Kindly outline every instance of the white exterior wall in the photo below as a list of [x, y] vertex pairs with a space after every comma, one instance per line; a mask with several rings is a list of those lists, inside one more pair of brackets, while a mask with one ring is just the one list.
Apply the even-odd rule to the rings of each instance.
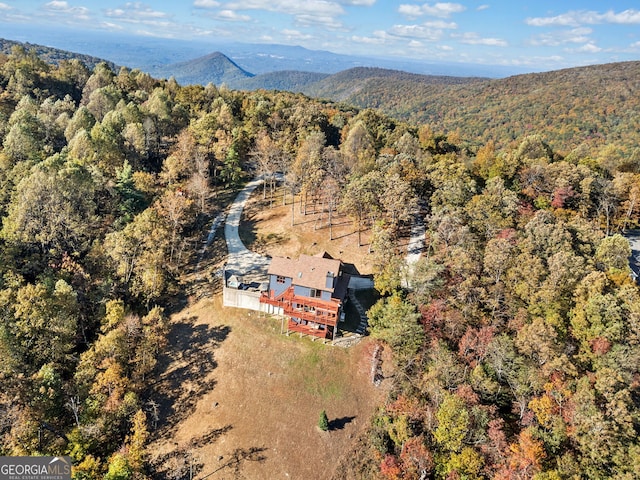
[[246, 309], [274, 314], [282, 315], [282, 308], [266, 304], [260, 302], [261, 293], [259, 292], [242, 290], [228, 287], [223, 287], [223, 307], [232, 307]]

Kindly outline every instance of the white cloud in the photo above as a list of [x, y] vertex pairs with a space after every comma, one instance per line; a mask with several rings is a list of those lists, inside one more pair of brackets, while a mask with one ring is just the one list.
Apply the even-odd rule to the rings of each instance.
[[550, 26], [578, 26], [588, 24], [640, 24], [640, 10], [629, 9], [616, 14], [613, 10], [602, 13], [594, 11], [572, 11], [551, 17], [538, 17], [528, 18], [525, 20], [528, 25], [541, 27]]
[[640, 41], [639, 41], [632, 43], [629, 47], [633, 49], [640, 48]]
[[362, 37], [360, 36], [352, 36], [351, 39], [353, 42], [358, 43], [369, 45], [382, 45], [386, 44], [389, 39], [388, 34], [384, 31], [377, 31], [373, 32], [373, 36]]
[[398, 8], [398, 12], [410, 18], [416, 18], [422, 15], [422, 8], [418, 5], [411, 5], [403, 4]]
[[594, 32], [591, 28], [585, 27], [580, 27], [572, 29], [543, 34], [534, 37], [530, 40], [530, 44], [536, 46], [549, 46], [553, 47], [569, 43], [574, 43], [579, 44], [586, 43], [590, 41], [589, 35]]
[[199, 8], [215, 8], [220, 6], [220, 2], [213, 0], [195, 0], [193, 4], [194, 7]]
[[[345, 13], [345, 11], [339, 2], [327, 0], [307, 0], [303, 2], [296, 0], [246, 0], [240, 1], [236, 0], [230, 2], [225, 5], [227, 9], [234, 10], [261, 10], [278, 13], [292, 15], [298, 24], [306, 26], [314, 26], [319, 25], [333, 30], [344, 29], [343, 24], [337, 18]], [[347, 0], [341, 3], [352, 4], [368, 4], [369, 0]]]
[[437, 2], [439, 3], [432, 4], [426, 3], [421, 6], [417, 5], [401, 4], [398, 9], [398, 12], [410, 18], [415, 18], [424, 15], [432, 16], [440, 18], [448, 18], [453, 14], [462, 12], [466, 10], [466, 6], [456, 3], [445, 2], [447, 3]]
[[419, 25], [395, 25], [389, 29], [388, 33], [393, 36], [408, 38], [416, 38], [426, 40], [433, 42], [440, 40], [444, 32], [440, 29], [434, 29]]
[[479, 45], [492, 46], [505, 47], [509, 45], [505, 40], [496, 38], [484, 38], [480, 37], [477, 33], [473, 32], [467, 32], [460, 35], [455, 34], [451, 37], [458, 38], [461, 43], [471, 45]]
[[0, 2], [0, 10], [10, 10], [13, 8], [8, 5]]
[[88, 8], [82, 6], [76, 7], [69, 5], [67, 1], [54, 0], [44, 5], [44, 12], [49, 15], [62, 16], [66, 17], [64, 21], [76, 21], [78, 20], [85, 21], [90, 19], [90, 12]]
[[301, 25], [308, 26], [320, 26], [331, 29], [336, 30], [343, 29], [344, 25], [331, 16], [315, 15], [302, 14], [296, 16], [296, 22]]
[[237, 21], [246, 22], [251, 20], [251, 16], [239, 14], [232, 10], [221, 10], [216, 16], [216, 18], [227, 21]]
[[116, 18], [123, 20], [143, 20], [168, 18], [172, 16], [167, 13], [151, 9], [149, 6], [140, 2], [127, 2], [123, 8], [113, 9], [106, 9], [105, 14], [107, 17]]
[[286, 29], [281, 31], [281, 33], [289, 39], [292, 40], [309, 40], [313, 38], [313, 36], [307, 34], [303, 34], [303, 33], [297, 30]]
[[335, 16], [344, 14], [344, 10], [341, 5], [333, 1], [315, 0], [309, 0], [302, 2], [295, 0], [248, 0], [231, 2], [225, 6], [233, 10], [263, 10], [294, 15], [300, 15], [304, 14], [311, 15], [316, 15]]
[[64, 1], [53, 0], [45, 5], [47, 8], [51, 9], [62, 10], [66, 10], [70, 8], [68, 2]]
[[128, 2], [123, 7], [114, 9], [105, 9], [103, 14], [107, 17], [117, 21], [126, 23], [147, 25], [151, 27], [164, 29], [164, 31], [156, 33], [144, 30], [139, 33], [147, 36], [156, 36], [172, 38], [176, 35], [168, 30], [177, 30], [179, 25], [171, 21], [172, 15], [165, 12], [157, 11], [142, 2]]
[[362, 6], [373, 6], [376, 2], [376, 0], [338, 0], [338, 3], [345, 5]]
[[139, 29], [134, 32], [138, 35], [149, 37], [158, 38], [176, 38], [175, 34], [169, 31], [165, 30], [161, 31], [156, 31]]
[[102, 10], [110, 25], [109, 29], [114, 29], [116, 25], [128, 24], [136, 26], [137, 30], [133, 30], [133, 32], [140, 35], [164, 38], [189, 38], [215, 35], [216, 36], [229, 36], [231, 32], [221, 29], [202, 29], [191, 24], [175, 21], [173, 15], [166, 12], [155, 10], [148, 5], [142, 2], [127, 2], [122, 7]]
[[442, 20], [436, 20], [434, 21], [428, 21], [423, 23], [422, 25], [429, 28], [446, 29], [457, 29], [458, 25], [454, 22], [446, 22]]
[[476, 9], [477, 11], [481, 11], [486, 10], [490, 8], [490, 5], [486, 4], [485, 4], [478, 6]]
[[575, 50], [576, 52], [585, 53], [597, 53], [602, 51], [602, 48], [599, 47], [592, 42], [590, 42], [580, 47]]
[[120, 31], [124, 29], [122, 26], [109, 22], [101, 22], [100, 25], [102, 29], [116, 31]]

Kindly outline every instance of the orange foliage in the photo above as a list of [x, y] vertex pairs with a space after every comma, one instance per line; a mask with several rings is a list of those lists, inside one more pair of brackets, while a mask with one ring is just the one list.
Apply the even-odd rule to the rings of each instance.
[[423, 478], [424, 473], [432, 472], [434, 465], [433, 457], [430, 451], [425, 445], [422, 437], [413, 437], [404, 443], [400, 456], [403, 472], [402, 479], [409, 480]]
[[527, 429], [520, 432], [518, 439], [518, 443], [511, 444], [509, 448], [511, 452], [511, 454], [508, 460], [509, 469], [518, 472], [518, 478], [531, 478], [540, 471], [542, 461], [545, 457], [545, 453], [542, 442], [534, 438], [530, 430]]
[[385, 478], [391, 480], [400, 480], [401, 478], [402, 471], [398, 462], [397, 458], [393, 455], [387, 454], [382, 461], [380, 467], [380, 471]]

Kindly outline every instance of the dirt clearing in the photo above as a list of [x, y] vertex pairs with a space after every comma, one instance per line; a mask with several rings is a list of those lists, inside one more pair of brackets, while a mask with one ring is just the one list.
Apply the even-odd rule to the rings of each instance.
[[262, 254], [295, 258], [302, 254], [313, 255], [324, 250], [335, 258], [354, 264], [362, 274], [369, 274], [373, 271], [372, 256], [369, 252], [370, 230], [362, 229], [361, 236], [362, 245], [358, 247], [358, 235], [353, 220], [346, 215], [334, 212], [332, 216], [331, 239], [327, 212], [313, 213], [315, 208], [320, 212], [320, 205], [314, 207], [311, 203], [307, 209], [307, 216], [300, 212], [299, 200], [296, 196], [294, 226], [291, 225], [291, 197], [287, 195], [287, 204], [283, 206], [281, 188], [275, 192], [273, 201], [262, 198], [262, 192], [259, 187], [254, 193], [245, 206], [243, 217], [240, 227], [240, 235], [247, 248]]
[[[156, 390], [162, 393], [159, 399], [161, 419], [149, 450], [154, 452], [152, 460], [157, 476], [173, 478], [226, 479], [330, 479], [340, 458], [349, 452], [384, 396], [385, 386], [375, 388], [370, 381], [371, 341], [364, 341], [349, 350], [281, 334], [281, 324], [278, 319], [261, 316], [256, 312], [222, 308], [220, 294], [212, 299], [203, 300], [176, 314], [172, 320], [171, 344], [161, 359], [163, 372]], [[321, 432], [317, 429], [318, 417], [325, 408], [330, 421], [330, 432]]]

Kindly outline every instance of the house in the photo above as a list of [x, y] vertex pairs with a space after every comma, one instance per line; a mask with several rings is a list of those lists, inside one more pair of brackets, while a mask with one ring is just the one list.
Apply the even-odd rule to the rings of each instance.
[[349, 275], [344, 274], [342, 261], [333, 259], [328, 253], [322, 253], [314, 256], [302, 255], [297, 259], [274, 257], [268, 269], [268, 290], [262, 294], [261, 303], [277, 307], [288, 319], [288, 331], [298, 332], [321, 338], [331, 339], [335, 337], [338, 323], [343, 317], [343, 306], [349, 282]]

